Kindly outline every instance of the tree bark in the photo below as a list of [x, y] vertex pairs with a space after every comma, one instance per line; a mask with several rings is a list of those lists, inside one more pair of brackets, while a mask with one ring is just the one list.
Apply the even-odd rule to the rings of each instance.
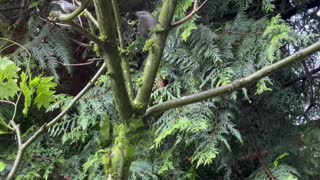
[[114, 19], [112, 13], [112, 6], [111, 1], [99, 0], [94, 1], [98, 24], [99, 25], [100, 39], [104, 42], [102, 46], [102, 50], [106, 65], [108, 70], [107, 74], [109, 77], [111, 82], [111, 86], [116, 107], [122, 122], [124, 122], [131, 117], [133, 113], [131, 103], [126, 87], [121, 65], [121, 59], [117, 48], [116, 37], [115, 24]]
[[138, 108], [141, 108], [142, 112], [147, 108], [154, 83], [161, 59], [167, 36], [169, 32], [171, 24], [177, 2], [177, 0], [163, 0], [163, 3], [159, 18], [159, 22], [164, 29], [162, 32], [155, 33], [155, 34], [152, 40], [154, 41], [153, 47], [152, 51], [150, 51], [146, 61], [146, 63], [143, 74], [143, 79], [141, 88], [140, 88], [134, 101]]

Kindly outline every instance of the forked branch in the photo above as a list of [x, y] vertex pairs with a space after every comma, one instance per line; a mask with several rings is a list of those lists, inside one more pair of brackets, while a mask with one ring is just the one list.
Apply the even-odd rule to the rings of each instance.
[[171, 28], [174, 28], [183, 24], [191, 19], [205, 4], [208, 0], [206, 0], [199, 6], [198, 7], [199, 1], [200, 0], [194, 0], [193, 10], [186, 16], [182, 19], [176, 22], [174, 22], [171, 24]]
[[69, 14], [60, 14], [59, 17], [59, 21], [64, 22], [71, 21], [75, 18], [79, 16], [86, 8], [88, 5], [90, 1], [91, 0], [87, 0], [83, 2], [81, 2], [81, 5], [75, 10], [71, 13]]

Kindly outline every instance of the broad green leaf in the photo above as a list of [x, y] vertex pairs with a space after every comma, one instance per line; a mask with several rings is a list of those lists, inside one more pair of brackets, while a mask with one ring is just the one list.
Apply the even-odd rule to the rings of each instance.
[[0, 162], [0, 172], [4, 171], [6, 167], [6, 164], [1, 161]]
[[54, 101], [54, 96], [55, 91], [51, 90], [55, 88], [57, 84], [53, 82], [54, 77], [43, 77], [45, 78], [41, 78], [38, 85], [36, 94], [37, 94], [34, 102], [37, 106], [40, 109], [42, 106], [47, 109], [48, 108], [50, 103]]
[[16, 92], [20, 89], [19, 88], [17, 85], [16, 80], [10, 80], [6, 82], [0, 82], [0, 99], [7, 99], [7, 100], [12, 97], [13, 97], [18, 93]]
[[27, 83], [28, 77], [26, 74], [26, 73], [23, 72], [21, 75], [21, 79], [20, 86], [22, 92], [24, 96], [24, 104], [23, 111], [22, 111], [24, 115], [27, 115], [28, 114], [28, 110], [31, 104], [31, 97], [33, 93], [32, 89], [30, 89]]
[[31, 103], [31, 98], [33, 93], [32, 89], [29, 88], [27, 82], [28, 78], [26, 74], [24, 72], [21, 74], [21, 78], [20, 87], [22, 92], [25, 98], [24, 103], [23, 114], [26, 115], [27, 115], [28, 109], [30, 107]]
[[2, 58], [0, 56], [0, 81], [2, 81], [6, 79], [9, 80], [15, 78], [19, 77], [18, 76], [17, 73], [19, 69], [16, 67], [15, 63], [14, 63], [11, 61], [6, 57]]
[[188, 38], [191, 34], [192, 30], [198, 29], [197, 28], [197, 27], [191, 20], [189, 23], [188, 21], [185, 25], [185, 27], [183, 31], [181, 36], [183, 41], [186, 42]]
[[17, 81], [16, 77], [17, 78], [18, 77], [17, 73], [19, 70], [14, 63], [7, 58], [1, 58], [0, 56], [0, 99], [8, 99], [14, 97], [19, 89], [16, 83]]
[[29, 84], [30, 88], [34, 88], [34, 87], [38, 86], [39, 82], [40, 84], [41, 78], [39, 75], [38, 77], [35, 77], [34, 80], [33, 78]]

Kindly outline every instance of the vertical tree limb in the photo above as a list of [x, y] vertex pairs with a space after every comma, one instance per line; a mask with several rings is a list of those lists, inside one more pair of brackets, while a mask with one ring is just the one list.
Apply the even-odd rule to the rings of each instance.
[[122, 70], [121, 64], [121, 60], [117, 46], [116, 38], [115, 23], [113, 18], [112, 11], [111, 1], [99, 0], [94, 0], [95, 9], [99, 26], [100, 38], [105, 42], [102, 46], [104, 60], [107, 66], [108, 70], [107, 74], [109, 77], [111, 82], [111, 86], [116, 107], [121, 119], [124, 121], [129, 120], [133, 112], [130, 99], [127, 91]]
[[155, 78], [158, 70], [166, 40], [167, 36], [169, 32], [171, 23], [174, 13], [177, 2], [177, 0], [163, 0], [163, 6], [162, 6], [159, 18], [160, 23], [164, 29], [164, 31], [160, 32], [156, 32], [153, 36], [153, 42], [154, 40], [153, 48], [154, 46], [153, 51], [149, 52], [149, 54], [146, 60], [146, 64], [144, 68], [142, 84], [141, 88], [140, 88], [134, 101], [137, 107], [141, 108], [144, 112], [148, 104], [152, 90]]
[[130, 99], [133, 100], [134, 96], [134, 92], [132, 82], [129, 65], [128, 60], [125, 55], [124, 53], [126, 48], [125, 46], [124, 35], [121, 23], [119, 10], [117, 0], [112, 0], [113, 12], [114, 12], [116, 27], [117, 25], [118, 36], [119, 40], [120, 52], [121, 61], [123, 73], [124, 76], [127, 89]]

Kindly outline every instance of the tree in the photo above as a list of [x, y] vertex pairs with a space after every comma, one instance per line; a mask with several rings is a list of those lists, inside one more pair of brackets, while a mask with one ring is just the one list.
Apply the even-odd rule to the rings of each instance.
[[[130, 48], [138, 47], [139, 38], [134, 41], [130, 39], [131, 44], [125, 42], [125, 32], [123, 28], [124, 17], [119, 10], [120, 3], [116, 1], [93, 0], [93, 8], [90, 0], [81, 0], [78, 8], [69, 14], [52, 11], [47, 20], [47, 33], [54, 33], [49, 26], [49, 21], [59, 26], [59, 23], [69, 26], [94, 44], [93, 54], [103, 59], [101, 67], [89, 82], [71, 101], [61, 95], [58, 100], [54, 100], [53, 91], [56, 85], [52, 78], [40, 77], [32, 78], [31, 66], [26, 65], [23, 70], [28, 73], [17, 74], [19, 68], [6, 57], [1, 60], [1, 102], [14, 105], [14, 112], [10, 121], [1, 120], [5, 129], [17, 135], [18, 151], [7, 179], [14, 178], [27, 148], [32, 145], [43, 135], [50, 131], [52, 135], [61, 134], [61, 130], [71, 132], [63, 135], [66, 141], [76, 141], [87, 136], [98, 137], [101, 148], [95, 148], [95, 152], [83, 163], [84, 176], [94, 175], [99, 168], [94, 166], [97, 161], [104, 166], [104, 175], [110, 179], [128, 179], [130, 167], [133, 177], [138, 167], [146, 168], [148, 161], [137, 161], [142, 151], [138, 149], [143, 141], [148, 147], [148, 137], [154, 137], [153, 148], [158, 148], [172, 135], [176, 135], [182, 139], [172, 140], [166, 146], [172, 146], [162, 158], [163, 164], [158, 166], [158, 174], [173, 169], [172, 154], [175, 148], [182, 148], [178, 144], [194, 145], [194, 152], [191, 156], [191, 166], [190, 171], [203, 165], [208, 165], [227, 149], [231, 150], [227, 134], [237, 138], [238, 142], [244, 143], [232, 120], [231, 102], [242, 96], [250, 102], [255, 90], [246, 89], [257, 82], [256, 95], [270, 90], [267, 83], [271, 84], [270, 75], [293, 64], [303, 61], [320, 50], [319, 41], [293, 54], [283, 48], [284, 44], [288, 44], [290, 51], [296, 46], [309, 44], [314, 40], [312, 36], [299, 36], [275, 13], [279, 13], [284, 17], [288, 17], [298, 10], [284, 7], [291, 4], [285, 1], [273, 3], [267, 0], [254, 5], [246, 1], [221, 3], [226, 9], [214, 10], [213, 18], [209, 19], [205, 14], [198, 22], [206, 22], [208, 26], [197, 23], [195, 16], [201, 10], [208, 12], [213, 9], [217, 9], [215, 2], [164, 0], [157, 7], [161, 28], [154, 31], [149, 39], [144, 42], [143, 49], [147, 56], [144, 60], [142, 74], [138, 71], [131, 73], [129, 60], [133, 53]], [[21, 46], [11, 58], [14, 59], [18, 57], [28, 60], [32, 57], [43, 67], [50, 67], [52, 74], [58, 78], [53, 61], [43, 62], [44, 57], [67, 65], [69, 53], [58, 45], [67, 45], [63, 38], [68, 36], [60, 34], [61, 43], [53, 38], [56, 43], [52, 51], [48, 50], [51, 46], [28, 50], [32, 43], [20, 45], [7, 39], [2, 39]], [[51, 120], [44, 123], [24, 140], [19, 126], [16, 122], [21, 95], [24, 97], [23, 114], [26, 116], [32, 101], [39, 108], [64, 109]], [[92, 118], [89, 113], [81, 114], [82, 110], [86, 111], [88, 107], [81, 98], [98, 79], [106, 68], [108, 72], [98, 82], [99, 92], [110, 87], [112, 94], [104, 95], [107, 104], [115, 107], [95, 107], [100, 111], [106, 110], [104, 116]], [[273, 169], [266, 167], [261, 162], [263, 171], [271, 179], [278, 175]], [[79, 117], [66, 116], [78, 102]], [[224, 24], [218, 20], [218, 16], [226, 16], [234, 18], [228, 23]], [[157, 128], [155, 132], [144, 131], [152, 121]], [[305, 5], [316, 7], [318, 2], [308, 1]], [[99, 135], [93, 135], [90, 128], [98, 128]], [[281, 52], [287, 52], [291, 54], [284, 58]], [[214, 118], [213, 125], [208, 124], [209, 118]], [[66, 123], [77, 122], [72, 128]], [[81, 24], [84, 18], [82, 14], [87, 18], [86, 24]], [[265, 14], [274, 16], [271, 18], [262, 18]], [[228, 5], [237, 7], [232, 12]], [[236, 64], [236, 59], [241, 59], [241, 64]], [[97, 102], [87, 104], [94, 107]], [[288, 170], [291, 174], [295, 174], [295, 170]], [[175, 73], [169, 67], [178, 69]], [[280, 161], [283, 156], [279, 156], [276, 162]], [[190, 85], [180, 85], [189, 81]], [[161, 68], [160, 77], [156, 77]], [[97, 125], [97, 118], [102, 125]], [[258, 171], [254, 176], [261, 176]], [[155, 160], [158, 157], [147, 157]], [[180, 149], [179, 152], [189, 154]], [[191, 105], [178, 110], [185, 105]], [[40, 37], [37, 42], [44, 40]], [[278, 169], [285, 168], [277, 165]], [[154, 83], [158, 83], [156, 90]], [[96, 92], [87, 92], [92, 95]], [[226, 149], [219, 145], [224, 144]], [[217, 97], [221, 99], [210, 100]]]

